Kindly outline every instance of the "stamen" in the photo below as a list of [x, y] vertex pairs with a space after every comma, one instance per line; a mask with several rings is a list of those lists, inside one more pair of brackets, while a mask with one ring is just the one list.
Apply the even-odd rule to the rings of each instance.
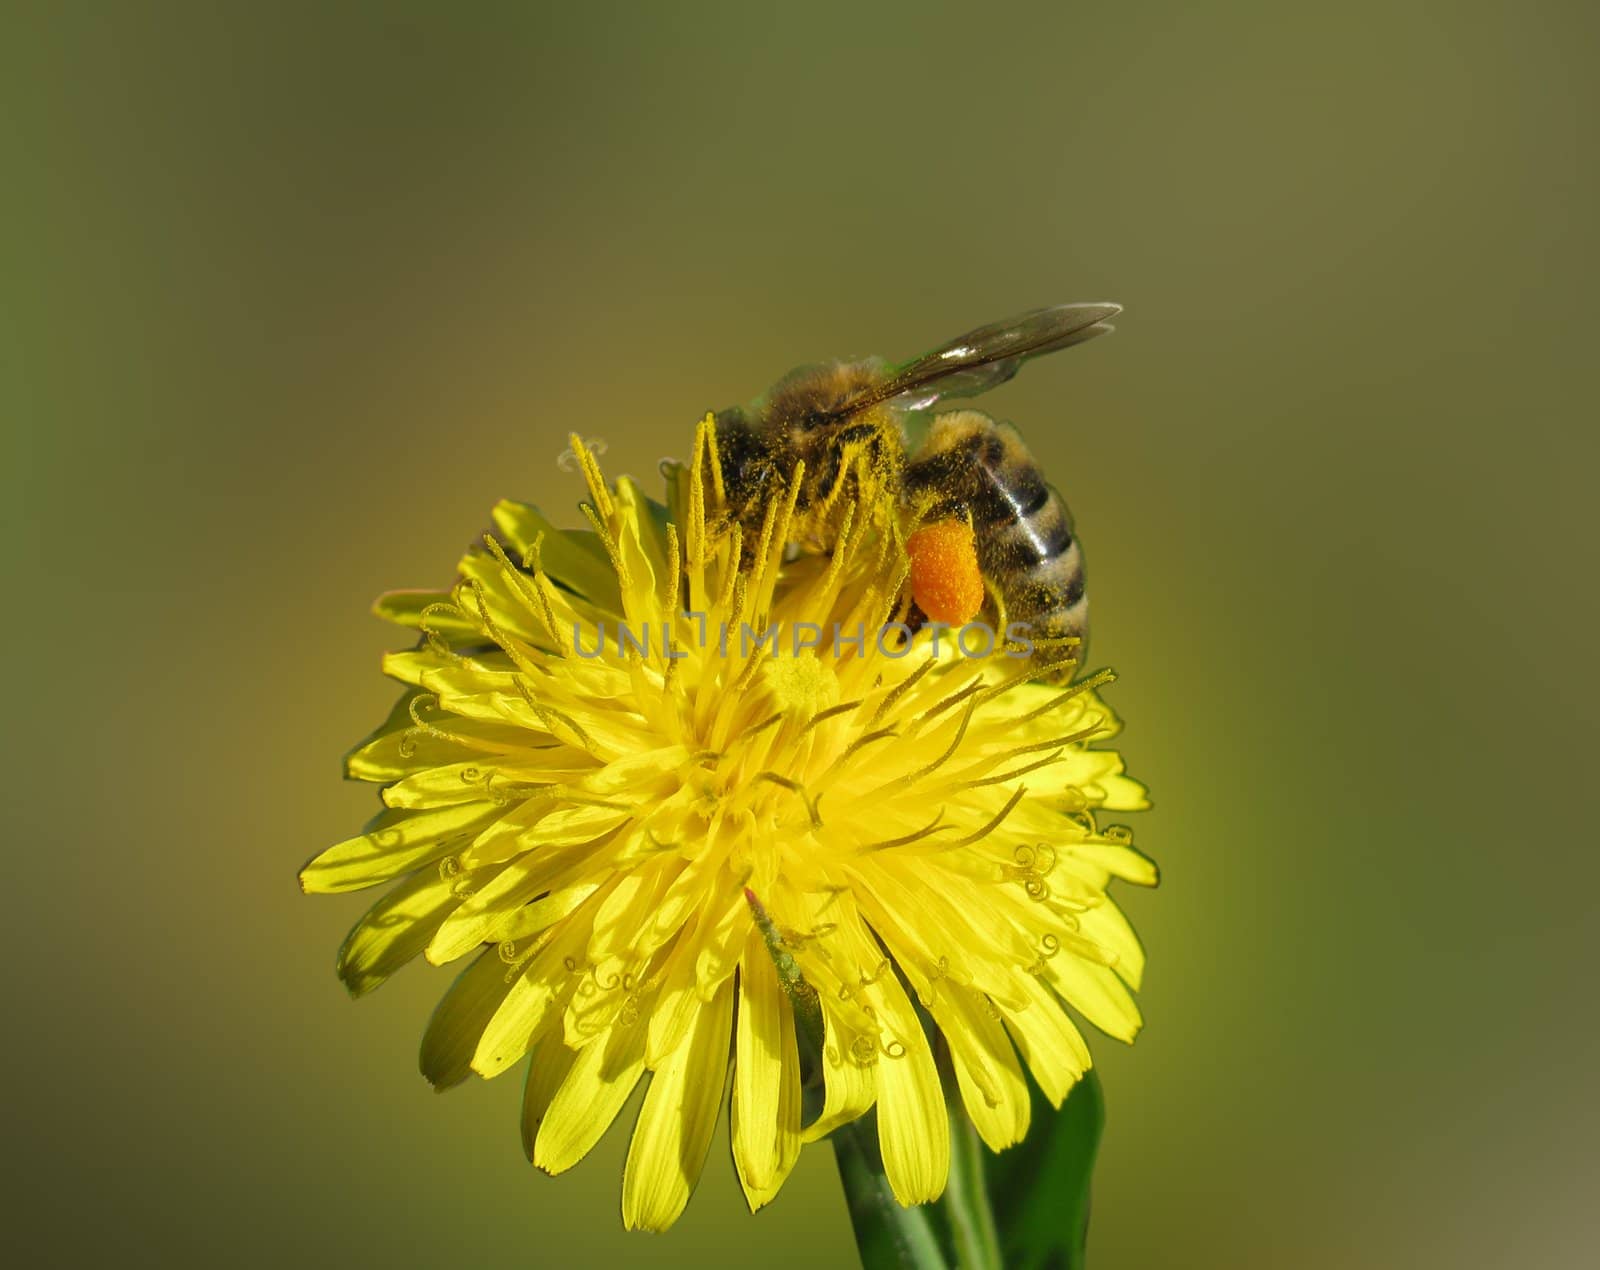
[[928, 992], [926, 996], [919, 990], [916, 995], [925, 1009], [932, 1010], [937, 1005], [941, 981], [948, 978], [964, 987], [970, 987], [971, 977], [968, 973], [957, 975], [953, 973], [949, 964], [948, 956], [941, 955], [932, 970], [927, 973], [928, 985]]
[[522, 570], [535, 573], [542, 571], [542, 545], [545, 535], [544, 531], [540, 529], [535, 535], [532, 541], [522, 554], [521, 561]]
[[465, 662], [465, 658], [450, 648], [446, 640], [437, 632], [422, 626], [421, 628], [425, 641], [432, 652], [443, 660], [452, 661], [458, 664]]
[[566, 654], [557, 630], [554, 609], [551, 598], [554, 588], [548, 577], [542, 569], [534, 574], [534, 585], [540, 604], [540, 616], [546, 627], [558, 655], [564, 658]]
[[731, 528], [729, 553], [731, 562], [723, 577], [722, 588], [715, 605], [716, 611], [729, 612], [738, 586], [742, 584], [743, 578], [737, 566], [742, 548], [742, 526], [735, 521]]
[[451, 734], [428, 723], [420, 717], [420, 709], [425, 701], [443, 711], [437, 694], [424, 692], [418, 694], [408, 702], [408, 712], [416, 729], [437, 739], [449, 742], [456, 740]]
[[513, 681], [519, 693], [550, 733], [555, 734], [555, 728], [551, 721], [556, 720], [566, 725], [578, 737], [581, 747], [593, 755], [595, 752], [594, 743], [581, 726], [571, 716], [556, 708], [536, 701], [532, 694], [531, 690], [523, 679], [518, 678]]
[[726, 505], [726, 494], [723, 470], [720, 455], [720, 448], [716, 432], [714, 414], [708, 412], [700, 424], [706, 439], [706, 447], [709, 455], [714, 491], [719, 506]]
[[933, 773], [953, 756], [965, 737], [978, 703], [975, 701], [970, 703], [948, 747], [940, 756], [921, 768], [885, 786], [885, 790], [892, 788], [904, 788]]
[[1025, 683], [1042, 678], [1056, 671], [1058, 667], [1043, 663], [1035, 659], [1030, 659], [1016, 673], [985, 689], [980, 700], [987, 702]]
[[548, 598], [538, 587], [536, 582], [530, 583], [526, 574], [514, 567], [500, 542], [492, 534], [484, 533], [483, 539], [502, 567], [503, 576], [523, 599], [525, 605], [541, 619], [551, 640], [552, 649], [557, 656], [565, 657], [566, 653], [557, 634], [552, 610]]
[[614, 504], [596, 459], [579, 435], [573, 432], [569, 437], [569, 443], [581, 467], [596, 507], [607, 519], [614, 514]]
[[756, 550], [753, 555], [752, 574], [753, 580], [759, 581], [765, 571], [772, 538], [780, 513], [780, 505], [774, 501], [768, 503], [765, 512]]
[[1059, 750], [1046, 757], [1003, 774], [959, 782], [957, 788], [976, 788], [992, 784], [1004, 783], [1038, 769], [1060, 761], [1065, 755], [1065, 750]]
[[800, 736], [828, 719], [854, 710], [862, 704], [862, 700], [858, 699], [853, 701], [841, 703], [817, 713], [809, 720], [801, 730]]
[[813, 829], [822, 828], [822, 823], [818, 810], [819, 799], [813, 799], [801, 783], [771, 771], [764, 771], [756, 774], [755, 781], [767, 781], [778, 785], [794, 793], [800, 798], [806, 809]]
[[[786, 495], [781, 505], [769, 504], [768, 517], [771, 528], [764, 522], [762, 539], [755, 558], [756, 588], [760, 608], [764, 611], [769, 607], [782, 562], [783, 547], [789, 538], [806, 466], [804, 460], [798, 460], [795, 465]], [[772, 516], [775, 507], [779, 508], [777, 516]]]
[[827, 785], [851, 758], [868, 745], [900, 736], [897, 729], [888, 728], [865, 734], [852, 742], [824, 772], [814, 784], [819, 787]]
[[[854, 623], [879, 632], [886, 630], [890, 623], [899, 600], [899, 593], [909, 572], [909, 566], [902, 561], [902, 566], [892, 580], [888, 589], [882, 589], [876, 580], [868, 586], [851, 610], [847, 620], [855, 619], [859, 615], [860, 623]], [[884, 553], [881, 541], [878, 563], [867, 571], [870, 576], [881, 577]]]
[[823, 597], [832, 597], [847, 558], [853, 555], [857, 544], [851, 539], [858, 503], [853, 498], [845, 507], [834, 550], [827, 569], [817, 589], [817, 594]]
[[1025, 972], [1037, 977], [1043, 975], [1045, 971], [1045, 962], [1056, 955], [1060, 950], [1061, 942], [1054, 934], [1046, 932], [1041, 938], [1039, 952], [1035, 961], [1025, 968]]
[[[1021, 844], [1014, 850], [1013, 857], [1022, 868], [1028, 872], [1043, 875], [1053, 871], [1057, 858], [1054, 849], [1047, 844], [1041, 843], [1035, 845]], [[1044, 864], [1039, 863], [1041, 857], [1044, 857]]]
[[[913, 720], [909, 730], [910, 734], [914, 736], [920, 732], [925, 724], [941, 713], [982, 689], [984, 683], [980, 678], [971, 682], [964, 688], [943, 699]], [[980, 703], [974, 701], [973, 707]]]
[[681, 573], [680, 546], [676, 524], [669, 522], [666, 527], [666, 545], [667, 571], [663, 579], [662, 609], [669, 621], [674, 619], [679, 609]]
[[859, 986], [864, 987], [872, 986], [881, 980], [889, 969], [889, 962], [887, 958], [879, 959], [879, 961], [870, 975], [862, 971], [859, 976]]
[[621, 590], [625, 594], [632, 585], [631, 575], [621, 555], [619, 547], [605, 522], [594, 505], [587, 503], [581, 503], [580, 508], [595, 530], [605, 549], [618, 579]]
[[[1006, 866], [1002, 871], [1004, 876], [1010, 880], [1021, 882], [1028, 897], [1037, 902], [1050, 900], [1051, 893], [1047, 878], [1054, 869], [1056, 861], [1055, 852], [1046, 843], [1035, 846], [1024, 844], [1018, 846], [1012, 854], [1017, 862], [1016, 866]], [[1045, 859], [1041, 865], [1040, 856]]]
[[964, 838], [943, 845], [938, 849], [942, 852], [972, 845], [990, 834], [1007, 818], [1024, 796], [1026, 792], [1026, 786], [1020, 786], [1003, 808], [988, 823]]
[[1032, 641], [1036, 647], [1048, 649], [1061, 649], [1079, 647], [1082, 642], [1081, 636], [1042, 636]]
[[785, 944], [792, 947], [803, 946], [818, 940], [837, 929], [837, 923], [831, 922], [825, 922], [817, 925], [807, 932], [786, 928], [781, 931], [782, 938]]
[[489, 613], [486, 590], [478, 580], [472, 578], [466, 585], [465, 593], [471, 595], [477, 609], [476, 618], [482, 628], [511, 659], [517, 668], [525, 674], [543, 673], [544, 668], [529, 656], [530, 649], [514, 636], [501, 629]]
[[[506, 747], [478, 738], [454, 734], [424, 721], [418, 713], [423, 703], [427, 702], [443, 711], [438, 695], [434, 693], [420, 692], [408, 702], [408, 712], [415, 726], [407, 731], [407, 736], [414, 731], [462, 748], [503, 758], [509, 753]], [[401, 742], [402, 757], [413, 757], [416, 751], [415, 742], [411, 742], [409, 754], [404, 737]], [[542, 747], [520, 747], [525, 748], [546, 748]]]
[[443, 658], [459, 663], [465, 659], [450, 648], [442, 633], [433, 629], [428, 625], [429, 619], [437, 615], [446, 616], [465, 621], [469, 616], [455, 604], [439, 601], [423, 607], [418, 617], [419, 627], [432, 650]]
[[902, 837], [868, 844], [858, 849], [860, 854], [909, 845], [940, 831], [946, 812], [941, 808], [932, 821], [922, 828]]
[[880, 722], [886, 713], [928, 673], [937, 665], [937, 658], [931, 657], [920, 666], [909, 676], [888, 693], [866, 725], [870, 728]]
[[464, 899], [471, 895], [473, 890], [473, 880], [470, 872], [466, 870], [460, 858], [452, 854], [442, 858], [439, 863], [439, 876], [442, 881], [451, 882], [450, 891], [453, 896]]
[[1044, 750], [1066, 747], [1080, 741], [1087, 740], [1099, 735], [1104, 720], [1102, 718], [1087, 727], [1071, 733], [1031, 744], [1014, 747], [994, 757], [997, 762], [1004, 761]]
[[1115, 672], [1108, 668], [1097, 672], [1070, 686], [1062, 692], [1027, 713], [1007, 721], [1007, 727], [1031, 721], [1057, 709], [1067, 701], [1076, 696], [1114, 680]]
[[748, 725], [727, 742], [719, 758], [731, 753], [738, 747], [749, 742], [784, 719], [786, 712], [779, 710], [758, 724]]
[[708, 446], [714, 445], [714, 441], [708, 440], [711, 424], [709, 415], [698, 427], [694, 452], [689, 471], [690, 496], [688, 506], [688, 556], [694, 580], [703, 581], [707, 533], [704, 479], [704, 459]]

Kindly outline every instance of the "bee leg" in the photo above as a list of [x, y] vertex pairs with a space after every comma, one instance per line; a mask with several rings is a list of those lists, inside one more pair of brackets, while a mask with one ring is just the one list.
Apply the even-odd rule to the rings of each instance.
[[1002, 641], [1008, 622], [1007, 608], [1003, 593], [993, 580], [986, 577], [984, 581], [986, 590], [993, 606], [996, 617], [996, 630]]

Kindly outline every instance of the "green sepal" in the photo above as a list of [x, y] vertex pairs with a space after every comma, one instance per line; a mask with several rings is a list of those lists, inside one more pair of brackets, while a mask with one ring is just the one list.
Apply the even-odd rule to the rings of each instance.
[[1075, 1084], [1059, 1110], [1053, 1108], [1030, 1077], [1029, 1082], [1032, 1100], [1030, 1130], [1023, 1142], [998, 1154], [985, 1153], [984, 1172], [1006, 1270], [1080, 1270], [1084, 1267], [1092, 1172], [1104, 1122], [1104, 1097], [1096, 1073], [1091, 1069]]

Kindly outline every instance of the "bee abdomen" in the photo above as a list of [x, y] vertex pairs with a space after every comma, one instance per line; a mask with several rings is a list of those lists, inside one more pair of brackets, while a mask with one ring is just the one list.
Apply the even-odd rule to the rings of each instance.
[[1036, 468], [1021, 465], [1010, 471], [992, 468], [984, 464], [990, 479], [982, 484], [973, 497], [971, 511], [975, 530], [990, 527], [998, 528], [1011, 523], [1021, 522], [1037, 514], [1048, 505], [1053, 492]]
[[[1000, 596], [1007, 624], [1022, 623], [1025, 636], [1036, 643], [1036, 659], [1049, 665], [1081, 655], [1089, 617], [1083, 556], [1065, 499], [1046, 479], [1015, 429], [975, 411], [960, 411], [937, 417], [924, 448], [905, 469], [905, 486], [925, 522], [963, 513], [970, 517], [975, 535], [980, 569]], [[1078, 645], [1043, 644], [1068, 638], [1079, 639]]]
[[[1049, 501], [1039, 515], [1030, 520], [1017, 522], [995, 546], [996, 553], [1010, 558], [1005, 562], [997, 560], [991, 571], [1006, 602], [1006, 621], [1026, 623], [1028, 637], [1036, 642], [1072, 637], [1085, 640], [1088, 626], [1088, 601], [1082, 549], [1072, 532], [1070, 517], [1059, 495], [1051, 489]], [[1081, 654], [1081, 645], [1041, 647], [1036, 655], [1046, 662], [1062, 661]]]
[[1041, 480], [1038, 485], [1042, 493], [1031, 512], [1015, 515], [1007, 521], [990, 524], [985, 537], [991, 569], [1020, 573], [1073, 552], [1076, 546], [1072, 519], [1060, 494]]
[[[1007, 623], [1024, 623], [1026, 636], [1038, 645], [1035, 657], [1050, 664], [1081, 656], [1088, 625], [1088, 603], [1083, 555], [1065, 499], [1015, 447], [1004, 470], [991, 470], [988, 497], [974, 500], [974, 522], [982, 511], [990, 517], [986, 531], [980, 531], [980, 562], [1005, 601]], [[1080, 640], [1076, 645], [1044, 643], [1068, 638]], [[1005, 503], [1011, 515], [999, 517], [997, 503]]]

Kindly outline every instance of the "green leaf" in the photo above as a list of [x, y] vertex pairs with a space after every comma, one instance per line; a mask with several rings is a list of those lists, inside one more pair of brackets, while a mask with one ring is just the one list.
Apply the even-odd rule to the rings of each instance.
[[896, 1202], [886, 1176], [877, 1142], [876, 1110], [840, 1127], [830, 1135], [853, 1226], [863, 1270], [945, 1270], [952, 1263], [929, 1218], [929, 1206], [904, 1208]]
[[[949, 1104], [951, 1148], [950, 1172], [944, 1194], [933, 1204], [904, 1208], [894, 1198], [879, 1151], [876, 1107], [830, 1134], [864, 1270], [1084, 1270], [1091, 1173], [1105, 1117], [1099, 1080], [1092, 1069], [1075, 1085], [1059, 1109], [1052, 1107], [1029, 1074], [1030, 1128], [1024, 1141], [997, 1155], [985, 1148], [957, 1096]], [[745, 893], [795, 1009], [804, 1087], [813, 1115], [823, 1095], [820, 1057], [824, 1030], [815, 992], [804, 981], [768, 913], [751, 891]], [[947, 1092], [956, 1084], [944, 1039], [935, 1032], [931, 1039]]]
[[951, 1111], [952, 1155], [949, 1186], [937, 1203], [906, 1209], [894, 1202], [877, 1149], [875, 1112], [839, 1128], [831, 1136], [864, 1270], [1084, 1270], [1090, 1179], [1104, 1119], [1103, 1096], [1093, 1070], [1076, 1085], [1057, 1111], [1030, 1080], [1032, 1103], [1030, 1132], [1023, 1142], [997, 1155], [985, 1149], [958, 1103]]
[[1097, 1075], [1092, 1069], [1075, 1085], [1059, 1110], [1053, 1108], [1030, 1078], [1032, 1099], [1031, 1126], [1025, 1141], [1001, 1153], [984, 1155], [985, 1177], [1006, 1270], [1084, 1270], [1091, 1176], [1104, 1121], [1104, 1101]]

